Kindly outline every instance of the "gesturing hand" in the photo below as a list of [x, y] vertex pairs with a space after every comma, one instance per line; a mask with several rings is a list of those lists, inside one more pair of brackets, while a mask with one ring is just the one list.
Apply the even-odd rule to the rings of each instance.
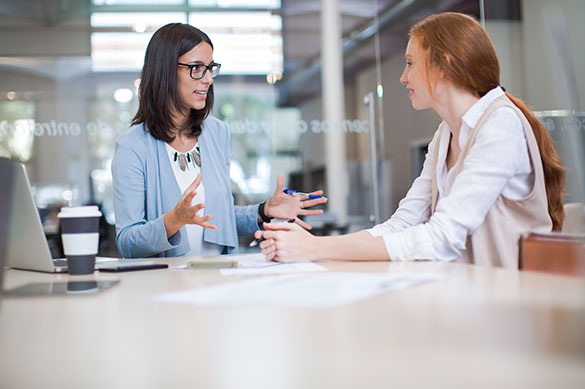
[[174, 235], [183, 225], [190, 224], [200, 225], [205, 228], [217, 229], [217, 226], [207, 223], [213, 217], [210, 215], [200, 216], [198, 212], [206, 206], [202, 202], [192, 206], [192, 201], [197, 193], [196, 190], [201, 182], [201, 174], [198, 174], [193, 182], [185, 191], [174, 208], [166, 214], [164, 216], [164, 220], [168, 238]]
[[[265, 204], [264, 212], [268, 216], [272, 218], [284, 219], [288, 220], [295, 219], [296, 223], [307, 229], [311, 229], [311, 226], [300, 220], [297, 215], [315, 215], [322, 214], [324, 210], [312, 210], [306, 209], [316, 205], [326, 203], [328, 198], [323, 197], [316, 199], [309, 199], [305, 196], [299, 195], [288, 195], [283, 192], [284, 186], [284, 178], [280, 173], [277, 177], [277, 187], [273, 195]], [[322, 196], [323, 190], [319, 190], [309, 193], [313, 195]]]

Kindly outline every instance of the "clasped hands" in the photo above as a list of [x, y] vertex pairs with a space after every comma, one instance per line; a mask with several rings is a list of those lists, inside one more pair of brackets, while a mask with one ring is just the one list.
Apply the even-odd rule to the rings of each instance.
[[[265, 204], [264, 212], [268, 217], [273, 218], [288, 220], [294, 219], [296, 223], [306, 229], [311, 229], [311, 226], [307, 224], [298, 218], [299, 215], [315, 215], [322, 214], [324, 210], [313, 210], [307, 209], [319, 204], [327, 203], [327, 199], [323, 197], [316, 199], [310, 199], [301, 195], [288, 195], [283, 192], [284, 186], [284, 180], [283, 176], [279, 174], [277, 178], [277, 187], [274, 193]], [[168, 239], [174, 235], [183, 225], [190, 224], [199, 225], [205, 228], [217, 229], [218, 227], [208, 222], [212, 219], [211, 215], [200, 216], [199, 211], [206, 207], [202, 202], [194, 205], [191, 202], [197, 193], [197, 189], [201, 182], [201, 176], [199, 173], [194, 181], [185, 191], [182, 195], [176, 206], [164, 216], [164, 221]], [[320, 190], [309, 193], [317, 196], [322, 196], [323, 191]]]

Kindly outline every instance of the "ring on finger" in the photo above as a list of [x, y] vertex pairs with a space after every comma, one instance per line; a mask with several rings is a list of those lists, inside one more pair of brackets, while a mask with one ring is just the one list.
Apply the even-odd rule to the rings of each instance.
[[303, 209], [304, 208], [303, 203], [303, 201], [301, 201], [300, 204], [301, 209]]

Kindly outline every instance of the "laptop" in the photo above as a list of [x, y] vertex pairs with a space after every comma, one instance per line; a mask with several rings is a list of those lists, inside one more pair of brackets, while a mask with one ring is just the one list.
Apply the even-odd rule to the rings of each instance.
[[[66, 258], [53, 259], [48, 245], [39, 214], [30, 189], [30, 185], [24, 165], [7, 160], [2, 158], [1, 164], [11, 163], [13, 167], [13, 190], [11, 204], [9, 210], [10, 216], [4, 265], [11, 268], [53, 273], [67, 272]], [[101, 257], [95, 260], [100, 261]]]
[[10, 208], [12, 201], [13, 171], [13, 166], [11, 162], [4, 158], [0, 158], [0, 177], [2, 181], [2, 185], [0, 185], [0, 295], [2, 291], [3, 274], [5, 254], [6, 252], [8, 231], [10, 224], [10, 217], [11, 213]]

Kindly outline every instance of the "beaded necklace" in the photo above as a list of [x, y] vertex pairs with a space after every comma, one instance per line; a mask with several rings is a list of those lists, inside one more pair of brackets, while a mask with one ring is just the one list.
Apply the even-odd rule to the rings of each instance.
[[173, 160], [178, 163], [181, 170], [184, 171], [188, 168], [189, 164], [193, 164], [194, 168], [196, 164], [196, 166], [201, 167], [200, 150], [198, 141], [195, 146], [194, 150], [184, 153], [175, 152]]

